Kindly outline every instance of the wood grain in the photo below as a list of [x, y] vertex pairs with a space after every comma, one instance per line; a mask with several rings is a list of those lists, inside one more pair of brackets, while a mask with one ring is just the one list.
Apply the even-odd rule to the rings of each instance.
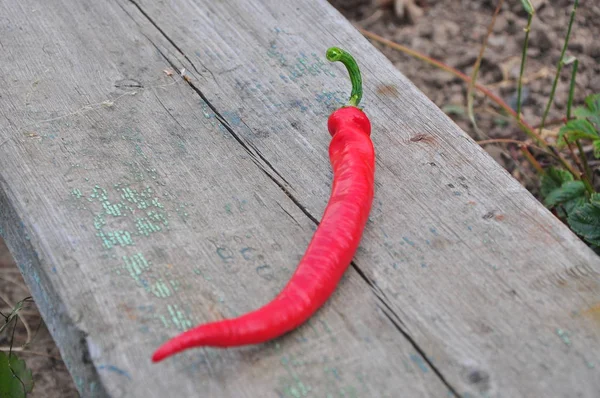
[[[600, 303], [600, 264], [597, 257], [455, 125], [324, 1], [200, 1], [167, 2], [110, 0], [96, 2], [23, 0], [14, 7], [0, 2], [1, 87], [7, 87], [0, 100], [0, 226], [83, 396], [138, 397], [183, 396], [237, 397], [366, 396], [597, 396], [600, 392], [600, 325], [593, 309]], [[372, 120], [377, 159], [376, 201], [358, 255], [332, 299], [306, 326], [268, 345], [228, 350], [196, 349], [154, 366], [148, 361], [153, 350], [167, 338], [198, 323], [233, 316], [255, 308], [272, 298], [290, 277], [325, 206], [331, 185], [325, 124], [328, 114], [345, 101], [350, 86], [342, 66], [328, 64], [323, 53], [332, 44], [347, 48], [360, 60], [365, 82], [364, 108]]]

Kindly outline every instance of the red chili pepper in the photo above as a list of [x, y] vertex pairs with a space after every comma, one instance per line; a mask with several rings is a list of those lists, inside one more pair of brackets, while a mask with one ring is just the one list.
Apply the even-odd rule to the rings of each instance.
[[328, 128], [332, 138], [329, 149], [330, 160], [334, 174], [332, 192], [321, 221], [297, 269], [284, 289], [269, 303], [259, 309], [236, 318], [200, 325], [169, 340], [154, 353], [152, 361], [157, 362], [171, 355], [189, 348], [199, 346], [228, 347], [262, 343], [280, 336], [296, 328], [307, 320], [323, 305], [333, 292], [352, 259], [357, 248], [370, 211], [374, 192], [374, 149], [370, 138], [371, 126], [366, 114], [357, 107], [362, 95], [362, 83], [358, 67], [352, 56], [340, 48], [332, 47], [326, 52], [329, 61], [341, 61], [348, 69], [353, 87], [349, 103], [331, 114], [328, 121]]

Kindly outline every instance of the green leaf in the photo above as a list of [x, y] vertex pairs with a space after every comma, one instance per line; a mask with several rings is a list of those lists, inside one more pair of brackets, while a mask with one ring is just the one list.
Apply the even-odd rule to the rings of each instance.
[[586, 189], [585, 184], [581, 181], [568, 181], [563, 183], [560, 187], [553, 190], [544, 198], [544, 203], [547, 207], [551, 208], [577, 198], [584, 197]]
[[596, 93], [598, 94], [592, 94], [586, 97], [585, 102], [589, 109], [595, 111], [599, 111], [600, 109], [600, 93]]
[[573, 175], [569, 172], [561, 169], [551, 167], [546, 170], [546, 174], [543, 175], [541, 179], [541, 194], [543, 198], [547, 197], [552, 191], [556, 189], [561, 187], [563, 183], [569, 181], [573, 181], [574, 179]]
[[586, 204], [574, 210], [568, 217], [567, 221], [572, 230], [579, 235], [585, 240], [593, 245], [600, 246], [600, 207], [593, 204]]
[[569, 121], [560, 129], [557, 144], [560, 147], [565, 146], [567, 142], [571, 143], [579, 139], [586, 139], [595, 140], [600, 139], [598, 133], [592, 124], [587, 119], [575, 119]]
[[531, 15], [535, 13], [534, 8], [530, 0], [521, 0], [523, 7], [527, 13]]
[[584, 205], [587, 204], [587, 198], [584, 196], [580, 196], [573, 199], [567, 201], [563, 203], [563, 208], [567, 215], [569, 215], [574, 211]]
[[577, 118], [582, 119], [586, 119], [593, 123], [597, 128], [600, 128], [600, 93], [589, 95], [585, 100], [586, 107], [579, 107], [575, 109], [573, 113]]
[[598, 159], [600, 158], [600, 140], [595, 140], [592, 142], [593, 146], [593, 153], [595, 158]]
[[0, 352], [0, 397], [5, 398], [23, 398], [27, 396], [25, 395], [33, 390], [33, 380], [31, 370], [27, 368], [24, 360], [18, 358], [15, 353], [11, 353], [10, 358], [5, 352]]
[[590, 202], [593, 206], [600, 207], [600, 193], [597, 193], [595, 192], [591, 194], [590, 198]]

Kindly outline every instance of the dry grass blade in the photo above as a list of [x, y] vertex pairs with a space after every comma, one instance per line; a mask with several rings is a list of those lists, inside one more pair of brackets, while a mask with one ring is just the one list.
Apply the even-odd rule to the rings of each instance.
[[0, 334], [10, 325], [13, 320], [17, 321], [17, 319], [21, 321], [26, 331], [26, 341], [19, 347], [12, 347], [12, 340], [10, 346], [0, 346], [0, 351], [20, 351], [31, 342], [32, 336], [32, 330], [24, 316], [22, 312], [23, 307], [25, 303], [32, 301], [31, 297], [28, 297], [20, 301], [13, 305], [8, 298], [4, 295], [0, 294], [0, 300], [4, 301], [11, 310], [8, 315], [4, 315], [5, 319], [5, 323], [0, 327]]
[[555, 155], [545, 149], [530, 143], [524, 141], [513, 139], [498, 138], [494, 139], [489, 139], [477, 141], [478, 144], [482, 146], [492, 144], [517, 144], [517, 145], [535, 149], [548, 155], [555, 157]]

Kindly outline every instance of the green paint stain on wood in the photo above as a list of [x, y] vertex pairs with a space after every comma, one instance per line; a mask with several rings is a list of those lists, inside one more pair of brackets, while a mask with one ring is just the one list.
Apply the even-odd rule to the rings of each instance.
[[101, 230], [106, 224], [106, 222], [103, 214], [98, 214], [94, 216], [94, 218], [93, 223], [96, 230]]
[[162, 204], [159, 202], [157, 198], [153, 197], [153, 191], [151, 187], [147, 187], [144, 189], [139, 191], [135, 189], [126, 186], [122, 187], [118, 187], [121, 193], [121, 198], [134, 205], [139, 209], [146, 209], [151, 206], [162, 208]]
[[254, 256], [253, 255], [253, 249], [248, 247], [240, 249], [240, 252], [242, 256], [245, 260], [252, 260]]
[[140, 235], [148, 236], [153, 233], [161, 231], [164, 226], [168, 228], [169, 222], [166, 216], [163, 212], [151, 210], [146, 212], [146, 217], [136, 218], [135, 222], [137, 230]]
[[177, 206], [176, 211], [176, 212], [183, 222], [187, 222], [189, 215], [186, 210], [187, 204], [185, 203], [181, 203]]
[[[116, 262], [113, 268], [117, 275], [126, 274], [139, 286], [156, 297], [164, 299], [172, 297], [180, 287], [179, 281], [172, 279], [167, 271], [163, 276], [167, 280], [152, 278], [150, 282], [144, 274], [150, 272], [152, 264], [141, 251], [131, 253], [128, 247], [135, 245], [134, 236], [135, 232], [140, 239], [169, 229], [169, 217], [165, 207], [152, 187], [148, 186], [142, 187], [116, 183], [108, 190], [99, 185], [88, 188], [87, 196], [83, 189], [75, 188], [71, 190], [70, 195], [77, 200], [85, 200], [91, 210], [93, 227], [103, 249], [114, 249], [117, 245], [127, 250], [121, 257], [121, 263]], [[175, 305], [169, 305], [163, 313], [155, 313], [150, 317], [157, 320], [165, 328], [174, 327], [181, 331], [190, 329], [193, 325], [186, 313]], [[136, 181], [142, 181], [147, 174], [155, 180], [158, 174], [156, 169], [149, 167], [142, 169], [133, 163], [127, 163]], [[189, 215], [186, 210], [188, 203], [174, 203], [171, 207], [185, 221]], [[106, 259], [118, 259], [117, 255], [112, 251], [112, 255], [105, 253]], [[199, 268], [195, 273], [202, 275]], [[169, 199], [166, 192], [162, 195]], [[206, 281], [211, 279], [205, 276]]]
[[560, 337], [564, 344], [565, 344], [568, 346], [572, 345], [571, 344], [571, 341], [569, 336], [568, 331], [563, 330], [559, 328], [560, 329], [556, 329], [556, 334]]
[[312, 389], [311, 387], [307, 385], [302, 381], [297, 373], [293, 368], [294, 367], [304, 366], [305, 362], [301, 360], [298, 360], [292, 357], [288, 358], [285, 354], [280, 360], [281, 363], [291, 379], [287, 378], [283, 378], [280, 383], [284, 384], [283, 390], [287, 396], [298, 397], [306, 397]]
[[231, 250], [229, 248], [225, 247], [218, 247], [216, 251], [217, 255], [225, 262], [229, 262], [233, 261], [233, 254]]
[[162, 323], [164, 327], [169, 327], [169, 322], [166, 317], [162, 315], [158, 315], [158, 316]]
[[[283, 81], [287, 82], [288, 80], [295, 81], [300, 78], [306, 76], [315, 76], [322, 73], [330, 76], [335, 77], [335, 73], [332, 70], [330, 64], [324, 62], [322, 58], [315, 53], [311, 53], [310, 56], [303, 53], [286, 56], [279, 48], [276, 43], [272, 43], [267, 53], [268, 56], [276, 61], [287, 70], [287, 74], [281, 74], [280, 76]], [[258, 89], [262, 88], [259, 84], [257, 88]]]
[[187, 318], [183, 311], [179, 310], [177, 305], [168, 305], [167, 308], [172, 322], [178, 330], [183, 331], [187, 330], [193, 326], [192, 322]]
[[71, 192], [73, 196], [77, 199], [79, 199], [83, 197], [83, 194], [80, 189], [74, 188]]
[[148, 236], [153, 233], [158, 232], [162, 230], [161, 226], [153, 223], [144, 217], [142, 218], [136, 218], [135, 223], [138, 234], [141, 235]]
[[145, 259], [144, 255], [140, 252], [139, 252], [130, 256], [123, 256], [122, 259], [125, 264], [123, 268], [127, 270], [129, 274], [136, 282], [140, 282], [140, 275], [146, 271], [150, 268], [151, 262]]
[[[93, 188], [92, 192], [87, 199], [91, 202], [98, 201], [102, 207], [101, 211], [95, 214], [93, 222], [98, 235], [102, 240], [103, 247], [110, 249], [115, 246], [124, 246], [135, 245], [130, 231], [126, 230], [105, 231], [104, 229], [107, 225], [106, 216], [121, 217], [125, 217], [134, 213], [134, 208], [142, 210], [153, 208], [160, 209], [164, 209], [164, 205], [154, 196], [154, 192], [150, 186], [140, 190], [119, 184], [115, 184], [114, 187], [116, 191], [120, 193], [121, 201], [115, 202], [110, 202], [107, 190], [97, 185]], [[166, 214], [160, 210], [148, 210], [145, 217], [140, 217], [134, 220], [134, 225], [139, 235], [148, 236], [152, 233], [157, 232], [168, 226], [168, 220]]]
[[162, 280], [158, 280], [160, 281], [155, 282], [150, 289], [153, 294], [157, 297], [163, 298], [170, 297], [171, 295], [171, 291], [168, 286], [169, 285], [165, 284]]
[[586, 360], [585, 363], [588, 369], [593, 369], [595, 368], [595, 364], [593, 362]]
[[168, 226], [169, 223], [164, 213], [159, 211], [148, 211], [147, 214], [148, 218], [153, 221], [157, 223], [162, 223], [164, 226]]
[[112, 204], [108, 201], [103, 201], [102, 204], [106, 214], [116, 217], [124, 215], [123, 214], [121, 210], [125, 207], [120, 203]]
[[115, 246], [131, 246], [135, 244], [129, 232], [125, 230], [116, 230], [107, 232], [100, 231], [95, 235], [102, 239], [104, 248], [110, 249]]
[[162, 209], [165, 207], [158, 201], [158, 198], [154, 197], [156, 198], [152, 198], [151, 202], [152, 206]]
[[136, 155], [141, 157], [146, 160], [148, 159], [146, 155], [144, 153], [140, 145], [139, 144], [135, 144], [135, 147], [134, 145]]

